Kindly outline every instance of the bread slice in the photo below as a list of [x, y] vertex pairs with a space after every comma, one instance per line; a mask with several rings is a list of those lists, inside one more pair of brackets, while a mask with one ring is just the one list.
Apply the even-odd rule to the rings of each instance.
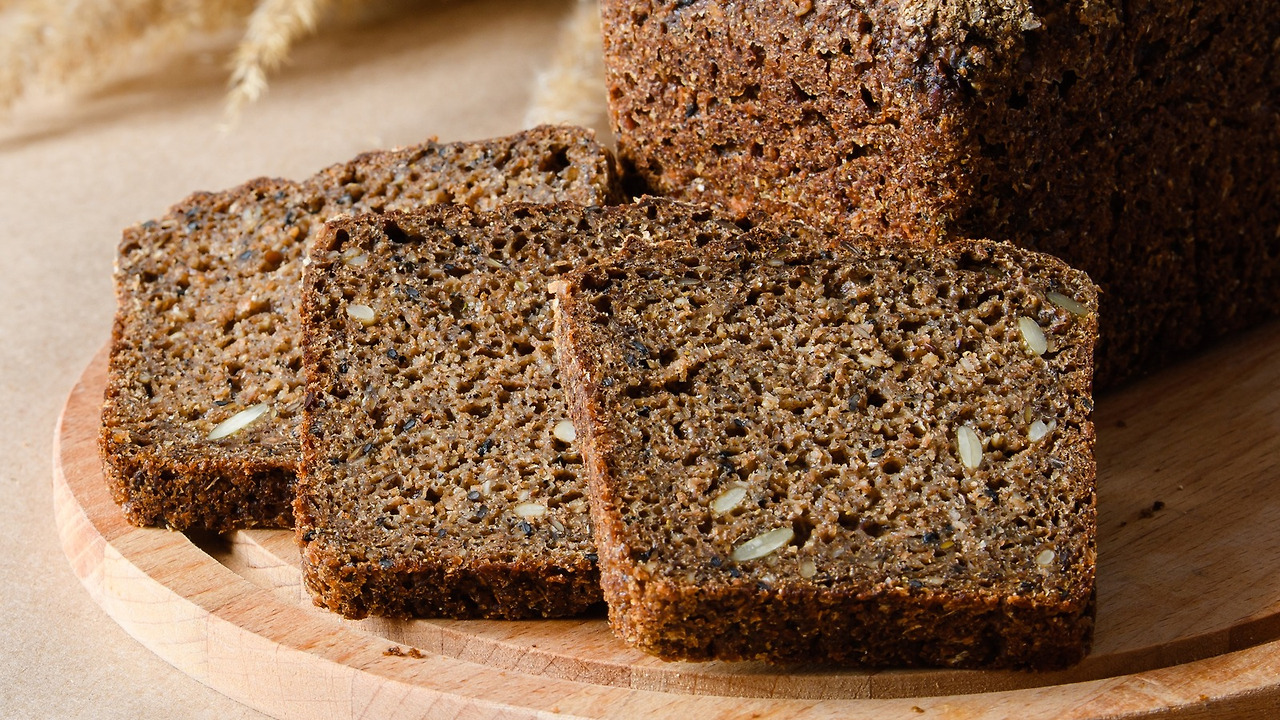
[[643, 237], [668, 224], [693, 234], [716, 226], [706, 214], [681, 214], [669, 219], [649, 205], [604, 209], [515, 205], [490, 214], [444, 207], [332, 221], [317, 241], [306, 276], [303, 307], [307, 401], [303, 416], [303, 461], [296, 508], [305, 582], [319, 604], [347, 616], [553, 617], [575, 614], [601, 600], [581, 462], [559, 383], [549, 286], [585, 259], [616, 250], [627, 236]]
[[300, 453], [297, 428], [303, 397], [297, 309], [304, 246], [325, 220], [344, 213], [374, 212], [440, 202], [488, 208], [509, 200], [547, 201], [557, 199], [592, 205], [613, 201], [617, 192], [611, 157], [595, 142], [590, 131], [566, 127], [542, 127], [513, 136], [475, 143], [428, 143], [404, 149], [364, 154], [301, 182], [261, 179], [219, 193], [195, 193], [160, 218], [124, 230], [115, 273], [117, 304], [100, 442], [108, 484], [132, 524], [220, 530], [250, 526], [290, 527], [293, 480]]
[[574, 274], [560, 288], [556, 343], [589, 482], [594, 531], [613, 628], [626, 642], [667, 659], [756, 659], [785, 662], [1050, 668], [1074, 663], [1087, 652], [1092, 634], [1096, 530], [1090, 361], [1096, 335], [1097, 291], [1086, 276], [1057, 260], [1003, 244], [970, 240], [932, 249], [877, 244], [864, 238], [837, 239], [796, 224], [697, 236], [678, 232], [656, 234]]

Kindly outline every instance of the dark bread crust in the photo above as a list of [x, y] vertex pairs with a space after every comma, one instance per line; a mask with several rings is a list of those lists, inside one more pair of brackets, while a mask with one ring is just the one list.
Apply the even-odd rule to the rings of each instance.
[[603, 0], [602, 9], [611, 110], [621, 160], [655, 192], [677, 198], [720, 205], [739, 215], [785, 216], [878, 236], [888, 233], [929, 243], [959, 237], [995, 237], [1059, 257], [1089, 273], [1104, 290], [1097, 377], [1101, 388], [1165, 363], [1207, 340], [1280, 313], [1280, 174], [1280, 139], [1275, 120], [1280, 68], [1274, 61], [1280, 18], [1268, 5], [1221, 0], [1195, 3], [893, 0], [756, 3], [715, 1]]
[[[591, 487], [593, 525], [612, 626], [625, 641], [667, 659], [758, 659], [776, 662], [822, 661], [860, 665], [1055, 668], [1077, 662], [1089, 648], [1093, 625], [1095, 519], [1090, 390], [1091, 352], [1096, 330], [1096, 290], [1083, 274], [1047, 257], [992, 243], [969, 241], [929, 250], [834, 238], [794, 225], [702, 239], [667, 237], [657, 244], [630, 243], [616, 256], [575, 273], [560, 291], [557, 338], [562, 369]], [[838, 449], [856, 481], [832, 496], [822, 489], [842, 482], [835, 456], [798, 458], [816, 450], [834, 453], [841, 443], [831, 440], [826, 451], [801, 436], [868, 428], [865, 419], [893, 419], [869, 406], [831, 424], [822, 419], [848, 402], [842, 397], [798, 426], [789, 422], [809, 406], [761, 411], [762, 398], [734, 396], [733, 369], [745, 367], [763, 386], [777, 379], [765, 365], [789, 365], [789, 357], [756, 353], [713, 359], [693, 378], [673, 373], [686, 353], [715, 344], [711, 334], [685, 338], [679, 325], [661, 321], [674, 282], [690, 271], [689, 257], [702, 260], [697, 274], [707, 293], [686, 298], [727, 318], [707, 325], [721, 328], [750, 307], [732, 283], [768, 276], [767, 262], [784, 260], [786, 273], [827, 266], [909, 267], [923, 286], [949, 271], [960, 296], [980, 296], [993, 285], [983, 267], [1010, 272], [1009, 295], [1028, 300], [1022, 290], [1068, 292], [1091, 309], [1086, 317], [1069, 317], [1046, 303], [1035, 311], [1053, 341], [1070, 340], [1040, 359], [1009, 358], [1010, 383], [987, 394], [969, 390], [974, 418], [992, 419], [983, 408], [1017, 398], [998, 394], [1022, 388], [1027, 405], [1060, 413], [1049, 445], [989, 445], [985, 468], [969, 472], [958, 464], [946, 408], [908, 418], [930, 426], [917, 440], [852, 433]], [[790, 523], [797, 538], [763, 559], [735, 562], [730, 551], [757, 531]], [[727, 486], [750, 487], [742, 516], [718, 517], [706, 508]], [[967, 485], [982, 510], [947, 518], [942, 508], [966, 506], [938, 488]], [[710, 409], [722, 396], [745, 419], [738, 429]], [[747, 323], [741, 346], [771, 335], [771, 327]], [[806, 383], [769, 388], [783, 402]], [[658, 366], [629, 360], [642, 344]], [[892, 471], [858, 458], [884, 458], [898, 465]], [[860, 375], [867, 393], [885, 374]], [[971, 419], [992, 442], [997, 431]], [[1021, 528], [1014, 506], [1030, 507]], [[878, 493], [878, 504], [861, 502], [863, 492]], [[959, 359], [935, 348], [944, 366]], [[751, 461], [760, 463], [748, 478], [741, 471]], [[983, 376], [989, 380], [1003, 371], [993, 365]], [[1007, 540], [1009, 549], [991, 550], [999, 539]], [[902, 512], [882, 514], [894, 502]], [[900, 378], [914, 393], [923, 388]]]
[[[302, 403], [301, 358], [296, 309], [304, 246], [325, 220], [345, 213], [376, 212], [435, 203], [456, 203], [486, 209], [505, 201], [570, 201], [592, 206], [620, 199], [612, 156], [597, 144], [590, 130], [546, 126], [507, 137], [478, 142], [442, 144], [432, 141], [408, 148], [367, 153], [322, 171], [302, 182], [262, 178], [219, 193], [196, 192], [160, 218], [131, 227], [123, 232], [115, 275], [118, 308], [114, 324], [100, 444], [105, 474], [113, 495], [132, 524], [224, 531], [241, 527], [291, 527], [294, 478], [299, 457], [297, 422]], [[234, 435], [214, 442], [205, 438], [220, 422], [261, 402], [270, 405], [270, 413]]]

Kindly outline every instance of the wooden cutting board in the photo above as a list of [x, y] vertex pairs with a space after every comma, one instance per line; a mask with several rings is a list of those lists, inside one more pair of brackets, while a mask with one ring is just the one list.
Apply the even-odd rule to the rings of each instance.
[[603, 617], [558, 621], [347, 621], [312, 606], [301, 588], [298, 554], [289, 531], [246, 531], [220, 537], [135, 528], [126, 524], [106, 490], [96, 449], [99, 409], [105, 381], [105, 352], [93, 361], [68, 399], [55, 434], [54, 491], [60, 539], [75, 571], [96, 601], [134, 637], [180, 670], [235, 699], [279, 718], [526, 718], [556, 715], [589, 718], [1020, 718], [1246, 718], [1280, 716], [1280, 360], [1280, 324], [1272, 324], [1098, 401], [1099, 549], [1097, 629], [1094, 652], [1081, 666], [1055, 673], [928, 670], [871, 672], [821, 667], [779, 667], [750, 663], [666, 663], [631, 650], [613, 638]]

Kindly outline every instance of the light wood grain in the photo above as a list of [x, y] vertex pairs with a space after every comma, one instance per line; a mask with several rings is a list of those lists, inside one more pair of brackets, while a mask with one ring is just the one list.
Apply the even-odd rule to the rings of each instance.
[[68, 400], [55, 437], [55, 502], [62, 541], [73, 568], [95, 600], [133, 636], [176, 667], [241, 702], [281, 718], [535, 717], [551, 713], [594, 718], [667, 717], [857, 718], [864, 717], [946, 718], [1263, 717], [1280, 710], [1280, 482], [1280, 366], [1269, 357], [1280, 347], [1280, 325], [1272, 325], [1099, 402], [1099, 607], [1095, 652], [1074, 669], [1048, 674], [932, 670], [867, 672], [740, 663], [665, 663], [626, 648], [612, 637], [603, 618], [540, 622], [343, 620], [311, 605], [301, 589], [296, 548], [288, 531], [244, 531], [225, 537], [196, 537], [127, 525], [105, 490], [96, 449], [97, 420], [106, 358], [95, 358]]

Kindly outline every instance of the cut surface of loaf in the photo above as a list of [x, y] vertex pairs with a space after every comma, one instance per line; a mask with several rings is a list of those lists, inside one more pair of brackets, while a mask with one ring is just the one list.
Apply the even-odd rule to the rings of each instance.
[[346, 213], [375, 212], [434, 203], [458, 203], [485, 209], [505, 201], [569, 201], [596, 206], [616, 199], [612, 160], [585, 129], [543, 126], [514, 136], [479, 142], [442, 144], [434, 142], [397, 150], [367, 153], [300, 182], [262, 179], [219, 193], [195, 193], [162, 217], [125, 229], [114, 273], [117, 301], [100, 443], [108, 484], [132, 524], [222, 530], [238, 527], [291, 525], [292, 487], [299, 456], [297, 427], [303, 398], [297, 309], [304, 247], [327, 219]]
[[590, 483], [593, 523], [612, 626], [625, 641], [668, 659], [756, 659], [783, 662], [1050, 668], [1074, 663], [1088, 651], [1092, 633], [1096, 534], [1091, 379], [1098, 292], [1085, 275], [1050, 257], [991, 242], [968, 241], [927, 249], [832, 237], [797, 224], [715, 234], [655, 236], [656, 243], [629, 243], [618, 255], [577, 272], [560, 288], [557, 340], [562, 371]]
[[[303, 421], [303, 467], [297, 489], [297, 532], [302, 548], [304, 578], [317, 603], [347, 616], [555, 617], [576, 614], [601, 600], [576, 434], [563, 400], [554, 348], [551, 284], [587, 259], [615, 251], [625, 237], [655, 232], [667, 220], [656, 208], [600, 209], [565, 205], [514, 206], [486, 214], [444, 207], [333, 221], [317, 241], [305, 279], [303, 318], [308, 399]], [[678, 213], [669, 222], [689, 234], [715, 225], [709, 216]]]
[[657, 193], [700, 202], [718, 203], [738, 214], [763, 212], [880, 236], [886, 232], [924, 241], [962, 237], [992, 237], [1058, 256], [1088, 273], [1104, 291], [1098, 363], [1099, 383], [1111, 384], [1176, 357], [1204, 340], [1280, 313], [1280, 173], [1280, 137], [1274, 120], [1280, 73], [1274, 61], [1280, 18], [1268, 5], [1217, 0], [1191, 3], [1105, 1], [1084, 3], [912, 0], [908, 2], [821, 0], [775, 3], [643, 0], [602, 0], [602, 14], [611, 108], [620, 157]]

